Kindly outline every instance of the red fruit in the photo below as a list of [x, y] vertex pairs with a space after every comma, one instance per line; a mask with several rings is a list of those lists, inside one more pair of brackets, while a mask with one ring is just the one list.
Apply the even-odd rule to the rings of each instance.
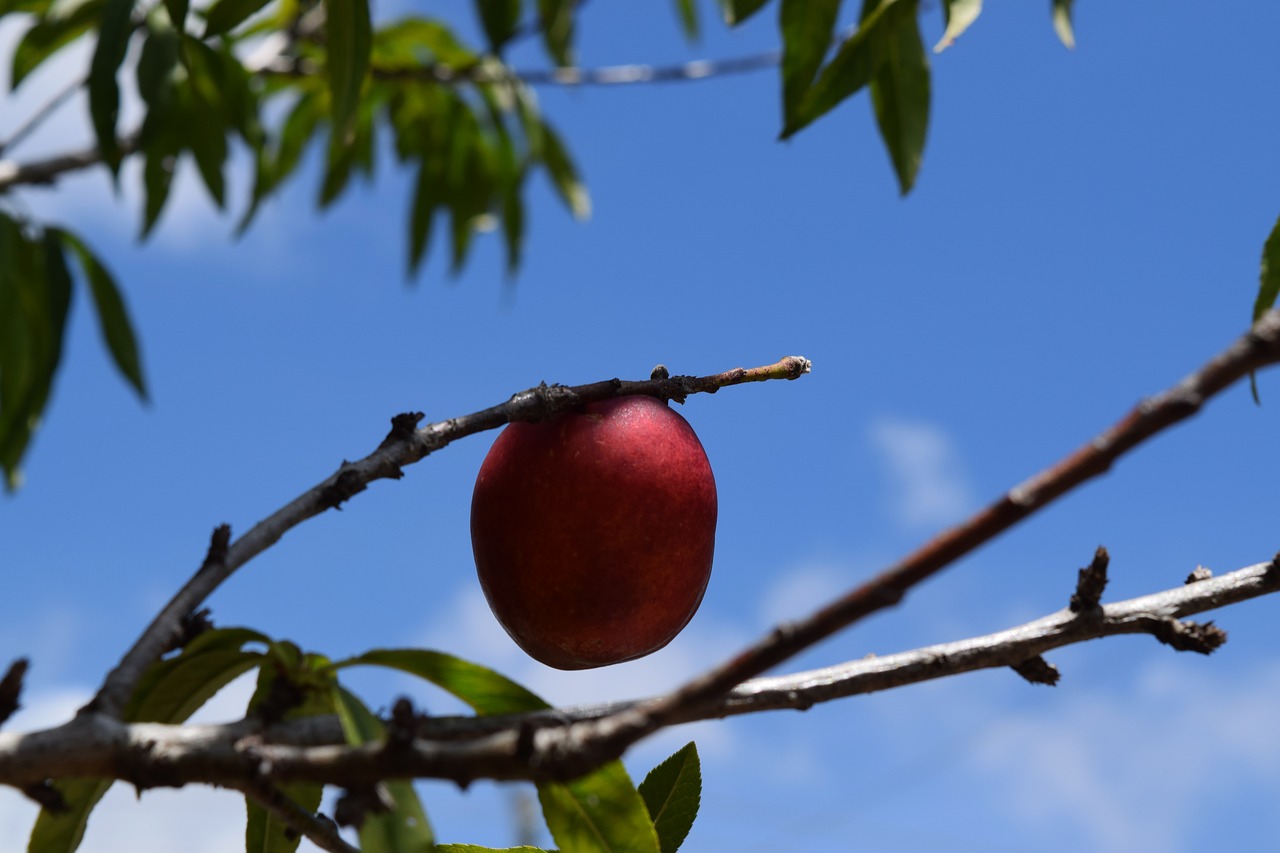
[[690, 620], [701, 602], [711, 571], [717, 508], [714, 478], [706, 454], [688, 422], [662, 402], [648, 396], [627, 396], [596, 403], [544, 423], [511, 423], [498, 437], [480, 469], [473, 497], [471, 523], [473, 549], [480, 582], [494, 615], [519, 646], [538, 661], [562, 669], [581, 669], [618, 663], [650, 654], [668, 644]]

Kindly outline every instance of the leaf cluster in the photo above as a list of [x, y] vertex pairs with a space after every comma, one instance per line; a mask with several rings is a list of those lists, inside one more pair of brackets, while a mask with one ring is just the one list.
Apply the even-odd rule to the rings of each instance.
[[[414, 716], [403, 699], [389, 721], [381, 718], [339, 680], [343, 670], [372, 665], [409, 674], [441, 688], [469, 705], [477, 715], [513, 714], [550, 709], [540, 697], [492, 670], [440, 652], [415, 649], [378, 649], [337, 662], [246, 628], [206, 629], [176, 654], [152, 665], [138, 685], [123, 717], [128, 722], [182, 723], [229, 682], [247, 672], [257, 671], [257, 685], [246, 709], [246, 717], [272, 722], [336, 714], [348, 745], [382, 744], [387, 750], [412, 737]], [[576, 781], [539, 783], [538, 794], [547, 828], [556, 844], [564, 851], [635, 851], [639, 853], [676, 853], [691, 829], [700, 802], [701, 778], [697, 749], [691, 742], [654, 768], [637, 789], [621, 762], [613, 761]], [[489, 849], [468, 844], [439, 844], [412, 781], [394, 780], [380, 784], [377, 791], [347, 791], [339, 799], [335, 817], [357, 827], [363, 853], [407, 853], [421, 851], [481, 851]], [[38, 817], [29, 842], [28, 853], [72, 853], [81, 843], [92, 811], [112, 784], [110, 780], [68, 779], [49, 783], [59, 808], [45, 807]], [[293, 853], [300, 835], [249, 794], [246, 798], [246, 853]], [[318, 812], [323, 788], [310, 782], [281, 785], [279, 792], [307, 815]], [[140, 774], [133, 781], [138, 789], [165, 783], [163, 779]]]

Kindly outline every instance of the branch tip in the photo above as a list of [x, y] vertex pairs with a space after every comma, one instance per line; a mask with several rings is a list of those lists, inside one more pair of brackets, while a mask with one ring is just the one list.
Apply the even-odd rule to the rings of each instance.
[[19, 700], [25, 676], [29, 666], [29, 660], [25, 658], [18, 658], [12, 662], [0, 682], [0, 724], [6, 722], [21, 706]]
[[61, 793], [54, 785], [52, 780], [45, 779], [41, 782], [22, 787], [23, 794], [49, 812], [54, 813], [59, 813], [67, 811], [67, 805]]
[[1038, 655], [1011, 666], [1014, 671], [1028, 682], [1032, 684], [1041, 684], [1051, 686], [1056, 686], [1060, 679], [1060, 673], [1056, 666], [1049, 663], [1043, 656]]
[[1227, 639], [1227, 632], [1210, 621], [1203, 623], [1185, 622], [1170, 617], [1155, 620], [1149, 631], [1156, 639], [1178, 651], [1190, 651], [1206, 655], [1210, 654], [1225, 643]]
[[370, 814], [387, 814], [395, 809], [396, 803], [387, 787], [380, 782], [374, 785], [348, 789], [339, 797], [335, 807], [333, 820], [340, 826], [350, 826], [359, 829]]
[[1089, 566], [1079, 569], [1076, 589], [1069, 602], [1069, 608], [1072, 612], [1079, 613], [1093, 611], [1099, 607], [1102, 595], [1107, 583], [1107, 571], [1109, 564], [1109, 555], [1105, 547], [1099, 545]]
[[1206, 567], [1198, 565], [1186, 578], [1184, 584], [1190, 584], [1211, 579], [1213, 575], [1212, 571]]
[[664, 364], [658, 364], [652, 369], [650, 376], [651, 380], [665, 380], [671, 377], [669, 371]]
[[229, 524], [224, 523], [217, 526], [212, 533], [210, 543], [204, 562], [203, 567], [222, 564], [225, 560], [231, 537], [231, 529]]

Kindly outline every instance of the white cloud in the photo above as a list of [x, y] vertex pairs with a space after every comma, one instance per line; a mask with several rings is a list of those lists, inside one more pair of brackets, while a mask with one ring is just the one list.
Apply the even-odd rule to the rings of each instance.
[[903, 526], [912, 528], [936, 526], [953, 522], [964, 515], [974, 502], [967, 476], [953, 441], [944, 430], [934, 424], [882, 416], [873, 422], [869, 431], [869, 439], [875, 451], [882, 460], [889, 479], [890, 505], [893, 516]]
[[852, 586], [852, 581], [836, 569], [823, 565], [804, 565], [779, 574], [761, 599], [761, 623], [767, 628], [785, 621], [798, 619], [808, 615], [819, 607], [833, 600]]
[[1164, 662], [1151, 665], [1126, 692], [1112, 688], [1106, 695], [1064, 696], [1061, 703], [1032, 715], [992, 710], [994, 720], [974, 742], [972, 758], [977, 770], [1004, 788], [1004, 796], [991, 798], [1008, 812], [1009, 819], [1039, 826], [1047, 835], [1066, 824], [1087, 832], [1089, 850], [1184, 849], [1197, 820], [1210, 820], [1215, 799], [1225, 803], [1253, 791], [1274, 790], [1280, 781], [1280, 731], [1274, 724], [1280, 709], [1280, 667], [1270, 663], [1226, 677], [1189, 672], [1185, 666]]

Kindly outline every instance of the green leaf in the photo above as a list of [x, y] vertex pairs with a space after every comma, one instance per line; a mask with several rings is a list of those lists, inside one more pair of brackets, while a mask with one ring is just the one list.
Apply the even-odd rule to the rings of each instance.
[[46, 405], [61, 357], [63, 337], [72, 294], [71, 280], [60, 241], [46, 232], [42, 237], [27, 237], [21, 224], [0, 213], [0, 299], [0, 466], [4, 471], [7, 490], [15, 490], [20, 480], [19, 466]]
[[661, 846], [662, 853], [675, 853], [683, 843], [694, 822], [700, 805], [701, 785], [700, 762], [695, 743], [691, 742], [651, 770], [638, 788], [654, 824]]
[[542, 161], [550, 174], [554, 185], [563, 202], [575, 217], [581, 220], [589, 218], [591, 211], [590, 198], [564, 145], [551, 126], [545, 123], [541, 124]]
[[884, 60], [871, 84], [871, 96], [879, 129], [891, 157], [898, 178], [901, 194], [906, 195], [913, 185], [921, 163], [927, 130], [930, 98], [930, 77], [927, 53], [920, 35], [917, 16], [915, 12], [916, 0], [900, 0], [895, 4], [902, 11], [890, 14]]
[[74, 252], [90, 289], [104, 340], [117, 368], [142, 398], [146, 399], [147, 395], [137, 343], [126, 307], [114, 279], [88, 247], [76, 236], [68, 232], [50, 229], [62, 242]]
[[103, 0], [84, 0], [60, 5], [47, 16], [37, 22], [27, 31], [13, 50], [10, 90], [16, 89], [23, 79], [57, 51], [81, 37], [101, 19], [103, 8]]
[[449, 28], [438, 21], [419, 18], [407, 18], [388, 25], [377, 31], [373, 36], [372, 57], [379, 69], [419, 70], [425, 61], [433, 61], [456, 68], [472, 65], [477, 59], [477, 55], [461, 43]]
[[[429, 853], [433, 850], [434, 836], [420, 801], [411, 783], [406, 781], [389, 781], [384, 783], [396, 804], [395, 810], [387, 814], [369, 814], [360, 828], [360, 848], [363, 853]], [[382, 724], [354, 694], [335, 684], [333, 688], [333, 701], [348, 743], [354, 745], [380, 741], [385, 736]]]
[[168, 13], [170, 21], [175, 28], [179, 31], [185, 31], [185, 26], [186, 18], [189, 11], [189, 0], [163, 0], [165, 9]]
[[434, 849], [435, 853], [554, 853], [554, 851], [546, 851], [540, 848], [525, 846], [506, 848], [492, 848], [469, 844], [438, 844]]
[[163, 108], [172, 102], [175, 83], [174, 73], [178, 65], [181, 41], [178, 32], [169, 26], [150, 27], [136, 66], [136, 77], [139, 93], [150, 108]]
[[525, 234], [525, 215], [522, 195], [523, 177], [507, 181], [503, 194], [502, 219], [503, 236], [507, 255], [507, 275], [514, 276], [520, 265]]
[[1061, 42], [1069, 49], [1074, 49], [1075, 42], [1072, 18], [1072, 7], [1074, 0], [1052, 0], [1052, 19], [1054, 28]]
[[[243, 650], [245, 644], [269, 642], [265, 636], [248, 628], [209, 629], [198, 636], [177, 655], [152, 664], [140, 680], [123, 716], [126, 721], [176, 723], [184, 721], [227, 683], [260, 663], [263, 654]], [[74, 779], [56, 782], [67, 808], [56, 813], [41, 810], [29, 841], [29, 853], [70, 853], [80, 844], [91, 811], [111, 785], [111, 781]]]
[[538, 20], [544, 46], [548, 54], [558, 66], [569, 66], [574, 64], [572, 47], [574, 34], [574, 12], [578, 0], [538, 0]]
[[522, 5], [520, 0], [476, 0], [476, 5], [490, 48], [495, 54], [500, 53], [502, 48], [514, 35], [518, 28]]
[[441, 185], [443, 181], [442, 171], [432, 162], [437, 158], [424, 158], [419, 168], [414, 190], [409, 227], [409, 260], [408, 273], [411, 278], [415, 275], [421, 264], [430, 241], [434, 221], [442, 202]]
[[543, 783], [538, 786], [539, 798], [548, 828], [560, 849], [577, 853], [657, 853], [661, 850], [657, 834], [644, 801], [636, 790], [621, 762], [614, 761], [585, 777], [568, 783]]
[[864, 6], [865, 15], [860, 22], [858, 30], [845, 41], [802, 98], [792, 115], [788, 116], [782, 135], [783, 139], [794, 134], [870, 83], [881, 67], [890, 48], [888, 44], [894, 36], [891, 25], [895, 12], [910, 4], [905, 0], [886, 0], [868, 11], [868, 7]]
[[780, 11], [780, 27], [783, 39], [783, 54], [781, 70], [783, 86], [783, 105], [784, 125], [789, 128], [796, 124], [802, 102], [812, 83], [830, 46], [841, 0], [782, 0]]
[[731, 26], [735, 26], [744, 22], [767, 4], [770, 0], [721, 0], [722, 9], [726, 23]]
[[1266, 241], [1262, 252], [1259, 290], [1253, 312], [1253, 319], [1255, 323], [1273, 307], [1280, 292], [1280, 219], [1278, 219]]
[[512, 714], [549, 709], [549, 705], [535, 694], [513, 681], [483, 666], [440, 652], [416, 649], [378, 649], [333, 663], [334, 670], [361, 665], [370, 665], [398, 670], [421, 678], [442, 688], [470, 706], [479, 715]]
[[943, 8], [946, 21], [946, 28], [942, 37], [933, 49], [935, 53], [939, 53], [953, 44], [956, 39], [975, 21], [982, 11], [982, 0], [944, 0]]
[[267, 5], [272, 0], [217, 0], [205, 13], [206, 20], [205, 29], [202, 39], [207, 39], [213, 36], [228, 33]]
[[120, 154], [116, 132], [119, 103], [119, 89], [116, 74], [125, 56], [132, 29], [131, 16], [135, 0], [105, 0], [96, 47], [91, 61], [88, 83], [90, 112], [98, 149], [114, 176], [118, 174]]
[[[246, 796], [246, 853], [295, 853], [301, 839], [297, 834], [253, 800]], [[302, 704], [287, 711], [282, 717], [286, 720], [336, 713], [331, 689], [306, 691]], [[321, 803], [323, 788], [320, 784], [301, 782], [281, 786], [280, 791], [293, 802], [308, 812], [317, 812]], [[289, 676], [273, 665], [259, 668], [257, 687], [248, 705], [247, 714], [251, 715], [261, 710], [278, 680]], [[306, 655], [297, 660], [296, 669], [307, 675], [316, 675], [328, 665], [327, 659], [316, 655]]]
[[336, 137], [342, 140], [347, 135], [354, 120], [370, 57], [372, 41], [368, 0], [324, 0], [326, 15], [327, 53], [326, 68], [331, 100], [331, 114]]
[[699, 36], [699, 24], [695, 0], [675, 0], [678, 15], [682, 29], [687, 39], [696, 40]]

